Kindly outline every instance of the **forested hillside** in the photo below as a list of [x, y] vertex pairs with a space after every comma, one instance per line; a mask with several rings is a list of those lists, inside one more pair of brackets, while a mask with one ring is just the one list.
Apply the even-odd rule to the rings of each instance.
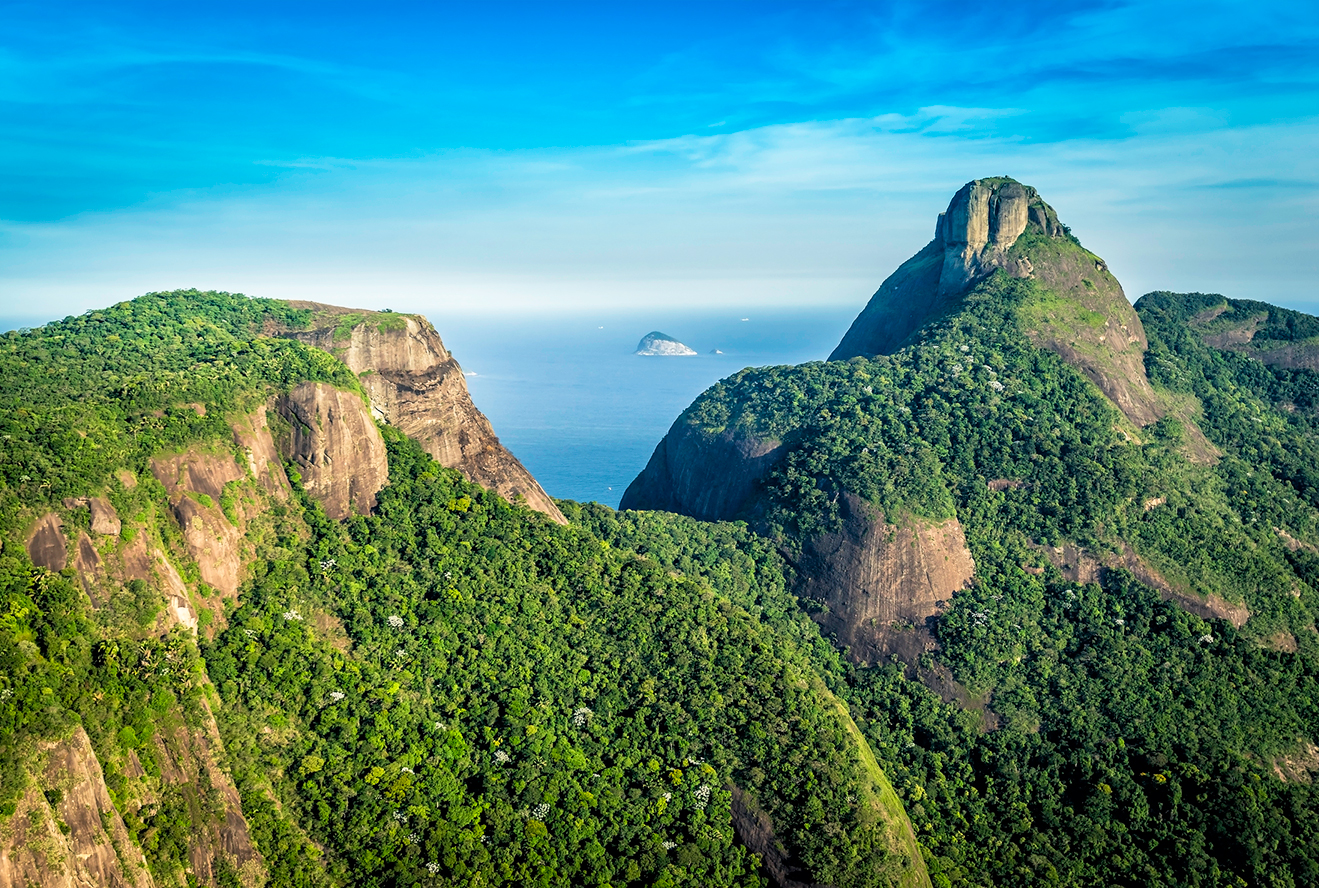
[[[1319, 878], [1319, 821], [1310, 777], [1319, 767], [1319, 648], [1314, 619], [1319, 602], [1315, 371], [1213, 337], [1220, 326], [1246, 318], [1272, 338], [1305, 344], [1313, 318], [1202, 295], [1150, 294], [1132, 312], [1103, 264], [1063, 228], [1030, 221], [1015, 239], [968, 244], [945, 226], [927, 251], [947, 250], [944, 266], [914, 258], [874, 298], [930, 299], [922, 315], [870, 306], [849, 334], [854, 345], [870, 323], [885, 351], [806, 365], [747, 369], [710, 388], [681, 416], [623, 502], [634, 509], [655, 501], [708, 518], [715, 502], [725, 517], [744, 519], [784, 556], [787, 587], [847, 656], [835, 669], [850, 707], [908, 808], [937, 884], [1306, 885]], [[658, 533], [645, 513], [622, 513], [621, 537], [688, 571], [700, 558]], [[715, 494], [697, 495], [687, 484], [702, 464], [718, 466]], [[962, 289], [937, 287], [940, 266], [968, 276]], [[936, 573], [944, 563], [973, 564], [973, 571]], [[944, 218], [957, 218], [967, 186]], [[767, 543], [737, 542], [750, 555]], [[1003, 190], [1011, 180], [983, 180]]]
[[[0, 741], [4, 835], [0, 871], [9, 880], [53, 885], [66, 877], [132, 884], [413, 885], [753, 885], [823, 880], [838, 885], [929, 884], [902, 805], [818, 663], [825, 645], [812, 623], [795, 620], [776, 554], [762, 551], [762, 571], [721, 578], [679, 574], [581, 519], [566, 527], [464, 480], [394, 429], [383, 428], [384, 467], [360, 441], [351, 461], [332, 451], [366, 407], [357, 381], [325, 351], [265, 333], [311, 320], [282, 303], [192, 291], [157, 295], [4, 338], [4, 619], [0, 626]], [[388, 473], [383, 488], [349, 490], [334, 466]], [[705, 561], [734, 550], [695, 535]], [[330, 500], [349, 517], [326, 517]], [[70, 755], [88, 767], [63, 768]]]
[[[455, 412], [430, 397], [467, 398], [458, 367], [424, 319], [190, 291], [156, 294], [0, 340], [0, 884], [388, 886], [416, 885], [1301, 886], [1319, 883], [1319, 439], [1319, 372], [1310, 365], [1319, 318], [1215, 295], [1151, 293], [1135, 304], [1033, 189], [1002, 177], [970, 183], [956, 195], [931, 244], [884, 283], [831, 361], [743, 370], [709, 389], [676, 422], [618, 512], [596, 504], [526, 500], [535, 482], [506, 450], [490, 465], [437, 417], [465, 415], [488, 443], [494, 433], [468, 400]], [[390, 380], [371, 378], [391, 356], [404, 355]]]

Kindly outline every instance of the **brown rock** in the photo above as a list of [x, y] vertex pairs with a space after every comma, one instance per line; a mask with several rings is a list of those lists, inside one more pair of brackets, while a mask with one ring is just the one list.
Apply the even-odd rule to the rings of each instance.
[[105, 602], [99, 592], [100, 584], [104, 574], [101, 558], [89, 535], [84, 531], [80, 531], [76, 547], [75, 567], [86, 591], [94, 604], [99, 605]]
[[353, 512], [368, 514], [375, 506], [377, 493], [388, 481], [388, 468], [384, 442], [367, 406], [356, 393], [342, 391], [324, 383], [305, 382], [277, 401], [277, 410], [290, 424], [289, 440], [280, 443], [301, 471], [304, 489], [320, 503], [331, 518], [343, 519]]
[[68, 555], [67, 549], [68, 543], [64, 535], [62, 521], [56, 513], [48, 513], [37, 522], [29, 534], [26, 545], [28, 555], [34, 565], [58, 572], [67, 565]]
[[[236, 594], [242, 569], [241, 532], [224, 514], [219, 504], [227, 484], [243, 479], [246, 473], [229, 454], [213, 454], [194, 449], [181, 454], [152, 459], [151, 471], [167, 490], [172, 510], [182, 530], [189, 553], [197, 563], [202, 580], [226, 595]], [[200, 500], [201, 496], [208, 497], [209, 505]]]
[[[68, 740], [42, 744], [38, 751], [45, 761], [0, 837], [0, 885], [72, 888], [78, 886], [104, 886], [148, 888], [154, 884], [140, 851], [132, 842], [121, 817], [111, 801], [102, 776], [102, 769], [84, 730], [79, 726]], [[59, 800], [52, 808], [43, 792], [48, 789], [59, 792]]]
[[150, 465], [152, 473], [166, 489], [171, 499], [189, 493], [206, 495], [218, 504], [223, 494], [225, 485], [232, 481], [240, 480], [245, 474], [231, 455], [208, 453], [194, 448], [182, 453], [166, 457], [152, 458]]
[[805, 600], [822, 603], [827, 610], [815, 616], [824, 631], [832, 633], [857, 662], [877, 662], [893, 652], [909, 662], [936, 645], [928, 624], [972, 578], [975, 567], [960, 524], [955, 518], [936, 523], [913, 519], [896, 526], [885, 521], [858, 498], [846, 493], [841, 500], [844, 524], [842, 531], [818, 537], [807, 544], [797, 568], [799, 579], [797, 594]]
[[[293, 306], [317, 312], [313, 330], [289, 331], [282, 333], [336, 355], [358, 375], [380, 417], [419, 443], [442, 465], [459, 470], [468, 480], [494, 490], [511, 502], [519, 499], [559, 523], [566, 523], [556, 505], [519, 461], [499, 442], [488, 420], [473, 404], [460, 366], [443, 344], [433, 327], [422, 317], [360, 311], [306, 302], [291, 302]], [[361, 316], [349, 335], [336, 340], [340, 319], [348, 315]]]
[[90, 497], [88, 502], [91, 516], [91, 529], [93, 533], [105, 535], [118, 535], [121, 530], [121, 522], [112, 504], [105, 497]]

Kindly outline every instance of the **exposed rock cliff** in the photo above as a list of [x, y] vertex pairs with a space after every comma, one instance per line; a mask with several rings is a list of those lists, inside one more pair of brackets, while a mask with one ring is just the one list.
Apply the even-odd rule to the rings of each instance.
[[280, 331], [280, 335], [296, 338], [337, 356], [359, 376], [379, 416], [419, 442], [441, 464], [458, 470], [469, 480], [492, 489], [511, 502], [520, 498], [530, 507], [563, 524], [565, 520], [551, 499], [518, 460], [500, 443], [487, 418], [472, 403], [461, 368], [444, 346], [437, 332], [424, 318], [390, 313], [367, 312], [307, 302], [291, 302], [296, 307], [314, 311], [312, 329]]
[[999, 268], [1013, 277], [1037, 280], [1039, 298], [1022, 308], [1022, 324], [1035, 342], [1061, 356], [1090, 379], [1137, 427], [1148, 425], [1165, 412], [1146, 375], [1143, 358], [1148, 345], [1141, 321], [1105, 263], [1074, 240], [1035, 189], [1006, 178], [974, 180], [959, 190], [938, 220], [934, 239], [884, 282], [830, 356], [830, 360], [894, 353], [923, 325], [956, 306], [963, 294]]
[[886, 522], [858, 498], [847, 493], [842, 497], [843, 529], [810, 540], [796, 567], [801, 577], [797, 594], [824, 606], [815, 619], [845, 647], [856, 662], [879, 662], [888, 653], [897, 653], [908, 661], [937, 646], [927, 621], [938, 616], [972, 577], [976, 568], [957, 518], [937, 523], [911, 519], [896, 525]]
[[68, 542], [64, 534], [62, 521], [58, 514], [50, 513], [38, 520], [28, 534], [26, 549], [30, 559], [34, 565], [54, 571], [60, 571], [66, 566], [68, 558]]
[[704, 520], [730, 519], [738, 515], [743, 504], [755, 489], [756, 483], [771, 469], [782, 452], [778, 441], [744, 437], [729, 432], [710, 440], [680, 418], [657, 446], [644, 471], [629, 485], [620, 503], [620, 509], [650, 509], [678, 512]]
[[230, 454], [218, 454], [191, 450], [186, 453], [152, 459], [151, 472], [166, 489], [171, 508], [182, 530], [189, 553], [197, 563], [202, 581], [230, 597], [237, 593], [242, 567], [241, 531], [222, 511], [220, 504], [224, 497], [226, 485], [244, 478], [246, 474]]
[[375, 506], [377, 493], [388, 481], [388, 468], [384, 442], [367, 407], [357, 394], [343, 391], [324, 383], [304, 382], [277, 401], [277, 409], [290, 425], [283, 449], [299, 467], [305, 491], [323, 505], [327, 516], [341, 520], [353, 512], [367, 515]]

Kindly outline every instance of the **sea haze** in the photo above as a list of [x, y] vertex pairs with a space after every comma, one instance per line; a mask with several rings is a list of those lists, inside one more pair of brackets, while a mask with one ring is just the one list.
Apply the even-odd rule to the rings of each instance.
[[[616, 508], [628, 483], [638, 474], [675, 418], [707, 387], [744, 367], [799, 363], [824, 359], [840, 339], [861, 306], [829, 306], [816, 309], [773, 312], [648, 313], [580, 315], [509, 319], [437, 314], [428, 315], [463, 368], [475, 404], [488, 416], [502, 442], [522, 461], [552, 497], [598, 502]], [[654, 329], [670, 335], [696, 350], [699, 355], [686, 357], [643, 357], [632, 354], [641, 338]]]

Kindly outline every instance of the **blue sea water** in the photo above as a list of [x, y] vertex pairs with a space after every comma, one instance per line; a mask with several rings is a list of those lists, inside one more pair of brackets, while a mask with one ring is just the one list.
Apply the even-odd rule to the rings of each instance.
[[[799, 363], [826, 358], [856, 314], [860, 305], [777, 312], [636, 313], [500, 319], [435, 313], [428, 315], [463, 368], [475, 404], [488, 416], [502, 442], [523, 462], [551, 496], [616, 506], [629, 482], [638, 474], [673, 421], [705, 388], [745, 367]], [[645, 357], [632, 354], [641, 338], [654, 329], [675, 337], [700, 353], [689, 357]]]

